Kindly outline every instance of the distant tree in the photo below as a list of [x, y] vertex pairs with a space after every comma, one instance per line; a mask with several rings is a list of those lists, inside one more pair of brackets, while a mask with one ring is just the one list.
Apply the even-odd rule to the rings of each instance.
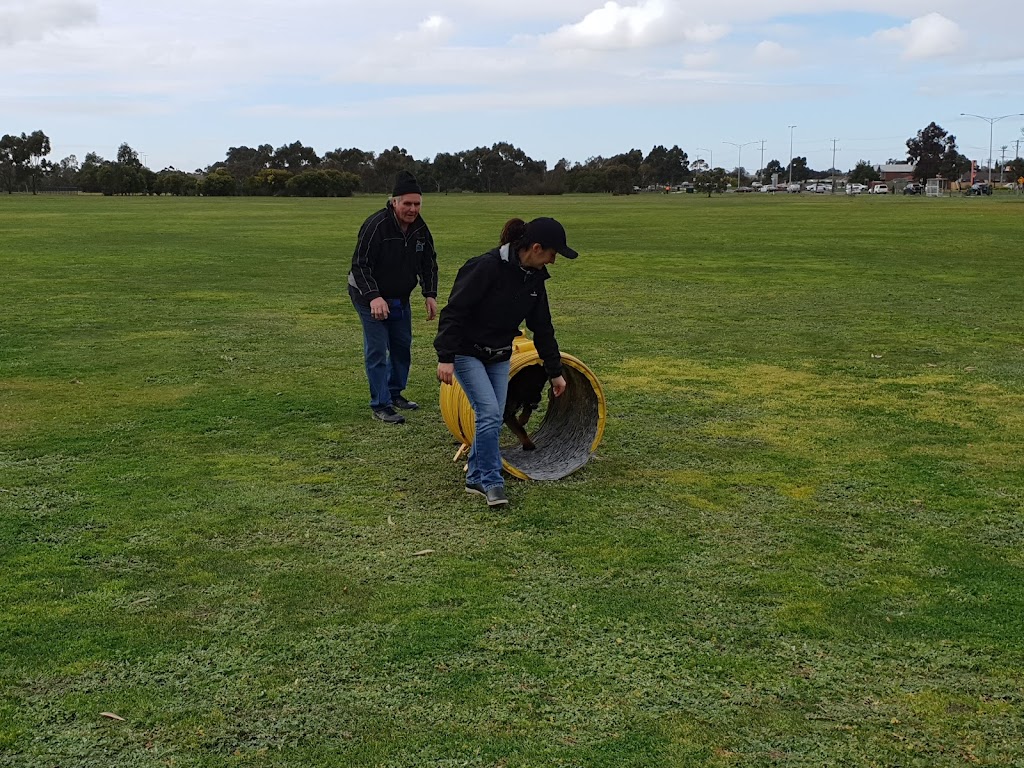
[[371, 186], [365, 187], [366, 191], [390, 193], [396, 175], [401, 170], [414, 171], [416, 160], [404, 149], [396, 146], [383, 151], [373, 160], [373, 172], [369, 179], [363, 179]]
[[197, 179], [190, 174], [185, 173], [169, 167], [158, 173], [154, 189], [155, 194], [167, 194], [175, 196], [191, 196], [198, 193]]
[[440, 153], [435, 156], [433, 163], [433, 179], [438, 192], [460, 189], [463, 183], [463, 176], [465, 171], [462, 159], [459, 155], [447, 153]]
[[644, 156], [641, 150], [637, 149], [631, 149], [630, 151], [612, 157], [607, 160], [606, 165], [608, 167], [616, 165], [624, 165], [629, 167], [636, 174], [638, 173], [641, 165], [644, 161]]
[[198, 186], [201, 194], [205, 196], [232, 196], [236, 194], [236, 189], [237, 185], [235, 179], [227, 170], [220, 168], [209, 173], [200, 181]]
[[771, 178], [775, 174], [779, 175], [780, 180], [787, 176], [785, 169], [779, 160], [775, 159], [769, 161], [763, 170], [762, 175], [762, 181], [770, 182]]
[[37, 191], [39, 179], [52, 167], [49, 162], [42, 160], [51, 150], [50, 140], [40, 129], [29, 134], [22, 133], [18, 136], [4, 135], [0, 140], [0, 180], [9, 194], [17, 187], [29, 189], [34, 195]]
[[89, 152], [86, 155], [77, 175], [77, 183], [82, 191], [95, 193], [101, 191], [98, 176], [99, 171], [106, 161], [101, 156], [94, 152]]
[[286, 194], [287, 184], [295, 175], [284, 169], [263, 168], [246, 180], [245, 189], [247, 194], [258, 196], [270, 196]]
[[722, 193], [728, 188], [729, 181], [723, 168], [715, 168], [701, 171], [694, 177], [694, 187], [700, 192], [706, 192], [709, 199], [713, 193]]
[[326, 170], [336, 170], [356, 174], [360, 179], [360, 188], [368, 190], [372, 188], [374, 176], [374, 167], [375, 153], [355, 148], [342, 149], [338, 148], [325, 154], [320, 167]]
[[950, 179], [958, 178], [962, 170], [962, 157], [957, 149], [955, 136], [949, 134], [936, 123], [932, 121], [928, 126], [918, 131], [917, 135], [906, 142], [908, 161], [915, 164], [914, 177], [918, 182], [923, 182], [930, 178], [940, 177]]
[[142, 164], [138, 157], [138, 153], [126, 143], [122, 143], [117, 150], [116, 162], [126, 166], [137, 168], [141, 168]]
[[261, 170], [269, 168], [274, 156], [274, 148], [267, 143], [254, 148], [246, 146], [230, 147], [227, 151], [225, 160], [211, 165], [209, 171], [224, 169], [233, 176], [238, 184], [242, 184]]
[[566, 169], [565, 183], [567, 191], [583, 193], [606, 192], [610, 190], [606, 172], [601, 163], [596, 163], [589, 161], [585, 164], [576, 164]]
[[1024, 176], [1024, 158], [1018, 157], [1006, 163], [1007, 170], [1011, 177], [1012, 182], [1016, 183], [1018, 179]]
[[24, 142], [24, 151], [27, 157], [24, 163], [24, 171], [29, 180], [32, 193], [36, 195], [38, 180], [48, 168], [48, 164], [44, 164], [42, 159], [51, 152], [51, 141], [40, 129], [26, 136], [22, 133], [22, 138]]
[[970, 159], [957, 151], [943, 154], [942, 162], [939, 171], [941, 178], [948, 180], [955, 180], [964, 177], [969, 173], [972, 164]]
[[20, 137], [7, 134], [0, 138], [0, 182], [9, 195], [13, 193], [18, 179], [21, 160], [23, 152], [23, 143]]
[[50, 174], [51, 182], [54, 186], [61, 187], [75, 187], [78, 183], [78, 176], [80, 169], [79, 163], [76, 156], [72, 154], [58, 161], [52, 168]]
[[852, 183], [868, 185], [872, 182], [881, 180], [881, 176], [877, 169], [866, 160], [860, 160], [852, 171], [848, 175], [848, 181]]
[[351, 173], [333, 170], [310, 170], [294, 176], [287, 181], [286, 186], [289, 194], [304, 197], [347, 197], [352, 195], [360, 181], [358, 176]]
[[287, 170], [295, 174], [317, 167], [320, 163], [320, 158], [312, 148], [304, 146], [301, 142], [296, 141], [291, 144], [283, 145], [275, 150], [270, 162], [270, 167]]
[[637, 172], [630, 166], [623, 163], [609, 165], [605, 170], [606, 183], [610, 192], [617, 195], [632, 194], [634, 190]]
[[690, 176], [688, 155], [676, 145], [669, 149], [661, 145], [655, 145], [644, 159], [638, 170], [640, 184], [645, 186], [652, 183], [674, 185], [686, 180]]
[[806, 157], [794, 157], [791, 162], [792, 164], [792, 176], [793, 180], [802, 182], [810, 179], [812, 173], [808, 166]]

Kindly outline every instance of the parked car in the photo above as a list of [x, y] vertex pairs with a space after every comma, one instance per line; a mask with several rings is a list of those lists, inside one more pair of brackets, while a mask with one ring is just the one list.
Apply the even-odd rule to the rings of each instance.
[[759, 192], [768, 193], [772, 193], [780, 191], [780, 187], [773, 185], [764, 185], [760, 187]]
[[874, 194], [888, 194], [889, 190], [888, 185], [884, 183], [876, 183], [869, 189], [869, 193]]
[[847, 195], [855, 195], [860, 194], [868, 190], [867, 186], [863, 184], [856, 183], [854, 184], [848, 184], [845, 191]]
[[808, 187], [808, 191], [821, 194], [826, 193], [832, 192], [832, 187], [830, 184], [822, 183], [811, 185]]
[[789, 193], [800, 193], [802, 190], [800, 183], [794, 182], [787, 185], [786, 190]]
[[919, 195], [924, 194], [924, 188], [920, 183], [912, 182], [906, 185], [903, 189], [902, 194], [907, 195]]
[[741, 186], [736, 188], [736, 193], [750, 193], [754, 191], [752, 187], [748, 186]]
[[992, 185], [990, 185], [986, 182], [978, 182], [971, 185], [964, 193], [965, 195], [970, 196], [993, 195], [993, 190]]

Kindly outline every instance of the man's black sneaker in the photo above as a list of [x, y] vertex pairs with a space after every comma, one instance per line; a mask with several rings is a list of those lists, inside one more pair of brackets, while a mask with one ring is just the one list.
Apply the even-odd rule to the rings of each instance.
[[392, 405], [396, 408], [404, 410], [417, 410], [419, 407], [417, 403], [408, 400], [404, 397], [400, 395], [392, 396]]
[[504, 491], [503, 486], [499, 485], [486, 489], [479, 483], [466, 483], [465, 488], [467, 493], [483, 496], [487, 499], [488, 506], [503, 506], [509, 503]]
[[373, 416], [377, 419], [389, 424], [401, 424], [405, 422], [405, 418], [394, 410], [391, 406], [386, 406], [388, 407], [373, 410]]

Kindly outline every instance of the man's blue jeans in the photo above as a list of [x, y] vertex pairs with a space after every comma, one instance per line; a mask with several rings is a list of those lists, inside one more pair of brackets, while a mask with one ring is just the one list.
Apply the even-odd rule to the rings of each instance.
[[475, 434], [468, 460], [467, 484], [481, 484], [485, 489], [504, 485], [499, 440], [509, 380], [510, 361], [486, 364], [475, 357], [456, 355], [454, 362], [454, 374], [473, 408], [475, 419]]
[[352, 300], [361, 320], [363, 332], [365, 368], [371, 394], [370, 407], [375, 410], [391, 405], [393, 397], [402, 393], [408, 382], [411, 358], [412, 327], [410, 303], [397, 300], [389, 300], [389, 317], [384, 320], [373, 319], [369, 306]]

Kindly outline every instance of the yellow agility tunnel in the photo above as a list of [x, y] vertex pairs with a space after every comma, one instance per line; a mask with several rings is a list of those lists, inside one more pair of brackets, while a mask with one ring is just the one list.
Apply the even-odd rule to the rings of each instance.
[[[517, 443], [501, 448], [504, 469], [510, 474], [524, 480], [554, 480], [563, 478], [586, 464], [601, 441], [606, 420], [606, 405], [602, 387], [593, 373], [581, 360], [562, 352], [563, 375], [567, 384], [565, 392], [558, 398], [550, 396], [550, 386], [546, 386], [547, 407], [539, 424], [529, 432], [537, 450], [526, 451]], [[441, 384], [440, 407], [444, 421], [452, 435], [463, 444], [456, 459], [472, 444], [475, 431], [475, 416], [469, 401], [456, 380], [452, 385]], [[544, 365], [532, 341], [519, 335], [514, 341], [509, 374], [510, 382], [528, 366]]]

